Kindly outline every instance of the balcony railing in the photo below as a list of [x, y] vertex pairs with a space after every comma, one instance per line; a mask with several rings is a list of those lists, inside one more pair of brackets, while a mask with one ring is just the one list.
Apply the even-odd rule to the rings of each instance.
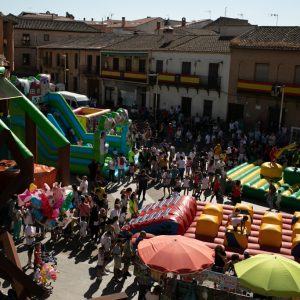
[[147, 83], [147, 75], [146, 73], [134, 72], [126, 72], [111, 70], [106, 69], [102, 69], [101, 74], [102, 77], [105, 78], [110, 78], [123, 80], [130, 81], [140, 82]]
[[[190, 88], [188, 87], [200, 88], [210, 90], [215, 90], [220, 91], [221, 81], [221, 77], [198, 76], [192, 75], [187, 75], [168, 73], [159, 73], [158, 76], [158, 85], [180, 86]], [[101, 74], [101, 78], [108, 78], [129, 81], [148, 83], [151, 85], [156, 85], [156, 77], [151, 74], [153, 76], [149, 76], [150, 74], [135, 72], [128, 72], [118, 71], [106, 69], [102, 69]]]
[[256, 81], [246, 80], [239, 79], [238, 82], [237, 87], [237, 91], [247, 93], [267, 94], [271, 95], [272, 91], [272, 88], [274, 84], [281, 85], [285, 84], [284, 93], [286, 96], [299, 97], [300, 95], [300, 85], [282, 83], [260, 82]]
[[[173, 73], [160, 73], [158, 76], [158, 84], [163, 85], [163, 84], [170, 85], [188, 87], [200, 88], [217, 90], [218, 91], [220, 90], [221, 82], [221, 77], [198, 76], [194, 75], [172, 74]], [[155, 84], [155, 80], [152, 79], [150, 83]]]

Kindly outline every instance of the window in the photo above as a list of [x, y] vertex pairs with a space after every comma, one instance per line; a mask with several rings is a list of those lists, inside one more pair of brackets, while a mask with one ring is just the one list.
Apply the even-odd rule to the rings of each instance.
[[127, 72], [131, 72], [132, 70], [132, 59], [131, 58], [127, 58], [125, 62], [125, 71]]
[[98, 74], [99, 76], [100, 72], [100, 56], [96, 56], [96, 74]]
[[146, 71], [146, 60], [144, 59], [140, 59], [139, 62], [139, 72], [141, 73], [145, 73]]
[[219, 64], [217, 63], [210, 63], [209, 66], [208, 80], [208, 84], [210, 88], [218, 88], [219, 84], [218, 85], [218, 80]]
[[30, 45], [30, 34], [23, 34], [22, 39], [22, 44], [25, 45]]
[[61, 62], [60, 59], [60, 55], [61, 54], [57, 53], [56, 58], [56, 65], [59, 66], [60, 66]]
[[156, 60], [156, 73], [163, 73], [163, 60]]
[[92, 67], [93, 59], [92, 55], [88, 55], [87, 58], [87, 70], [88, 72], [92, 72]]
[[74, 60], [74, 68], [77, 69], [78, 67], [78, 53], [75, 53]]
[[23, 53], [22, 59], [23, 65], [30, 65], [30, 54], [26, 53]]
[[113, 70], [118, 71], [119, 71], [119, 58], [113, 58]]
[[300, 65], [296, 65], [295, 67], [294, 74], [294, 84], [300, 85]]
[[44, 41], [50, 41], [50, 39], [49, 34], [44, 34]]
[[190, 75], [191, 73], [191, 62], [182, 62], [182, 74], [185, 75]]
[[255, 64], [255, 81], [260, 82], [268, 82], [269, 80], [269, 64], [263, 63], [259, 63]]

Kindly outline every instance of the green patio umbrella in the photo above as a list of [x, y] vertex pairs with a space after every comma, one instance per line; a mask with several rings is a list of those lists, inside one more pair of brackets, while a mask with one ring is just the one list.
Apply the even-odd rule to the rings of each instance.
[[280, 255], [259, 254], [234, 265], [237, 276], [239, 278], [241, 285], [252, 290], [253, 292], [267, 296], [288, 297], [300, 295], [300, 265], [294, 261], [286, 258]]

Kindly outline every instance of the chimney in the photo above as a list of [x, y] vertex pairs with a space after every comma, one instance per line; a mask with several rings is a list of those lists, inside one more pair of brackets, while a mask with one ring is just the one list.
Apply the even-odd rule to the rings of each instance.
[[173, 39], [173, 31], [174, 31], [172, 27], [170, 26], [166, 27], [165, 27], [163, 31], [163, 44], [166, 45], [170, 44]]
[[92, 19], [91, 17], [91, 21], [94, 21], [93, 17]]
[[157, 22], [156, 26], [156, 30], [159, 31], [161, 27], [161, 23], [159, 22]]
[[122, 17], [122, 28], [126, 27], [125, 26], [125, 17]]
[[186, 26], [186, 19], [184, 16], [182, 19], [181, 26], [184, 27]]
[[107, 17], [107, 20], [109, 20], [109, 17]]
[[86, 21], [86, 18], [84, 16], [83, 21]]

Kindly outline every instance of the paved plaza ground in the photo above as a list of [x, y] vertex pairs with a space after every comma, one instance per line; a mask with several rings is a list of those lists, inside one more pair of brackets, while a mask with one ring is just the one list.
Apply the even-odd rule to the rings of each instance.
[[[52, 246], [58, 260], [58, 268], [59, 272], [57, 281], [52, 285], [54, 286], [53, 293], [48, 299], [53, 300], [76, 300], [87, 299], [116, 292], [125, 291], [130, 299], [137, 299], [137, 283], [134, 276], [128, 278], [117, 283], [112, 282], [113, 272], [113, 261], [106, 267], [109, 271], [107, 276], [104, 276], [102, 281], [97, 280], [96, 275], [95, 268], [97, 261], [97, 248], [90, 243], [86, 243], [81, 248], [77, 235], [71, 242], [66, 244], [64, 240], [60, 240], [57, 244], [51, 244], [47, 242], [47, 250], [51, 250]], [[158, 186], [154, 186], [147, 191], [146, 200], [143, 205], [154, 202], [163, 196], [163, 190]], [[120, 191], [124, 185], [115, 186], [108, 190], [110, 207], [113, 207], [114, 199], [120, 196]], [[25, 266], [27, 262], [27, 253], [23, 244], [17, 246], [22, 266]], [[266, 210], [267, 208], [261, 205], [254, 204], [254, 209], [259, 210]], [[125, 184], [126, 187], [130, 186], [135, 190], [136, 184]], [[4, 281], [3, 288], [4, 292], [8, 287]], [[32, 273], [32, 269], [26, 271], [28, 274]], [[131, 267], [129, 272], [133, 273], [133, 267]]]

